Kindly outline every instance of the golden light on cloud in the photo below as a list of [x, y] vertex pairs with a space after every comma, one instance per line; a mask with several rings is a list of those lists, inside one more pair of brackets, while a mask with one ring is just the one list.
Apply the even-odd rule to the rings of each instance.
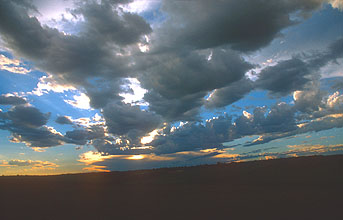
[[42, 76], [39, 80], [39, 81], [36, 88], [31, 92], [28, 92], [28, 94], [33, 94], [38, 96], [42, 96], [43, 94], [47, 94], [51, 91], [58, 93], [62, 93], [66, 91], [76, 90], [76, 88], [70, 85], [62, 85], [56, 82], [52, 77], [53, 76], [46, 77], [48, 76]]
[[154, 139], [156, 135], [157, 135], [159, 130], [157, 129], [155, 129], [155, 130], [149, 133], [148, 135], [141, 138], [141, 143], [143, 144], [147, 144], [151, 143]]
[[133, 155], [129, 157], [126, 159], [133, 160], [140, 160], [145, 158], [144, 155]]
[[217, 148], [213, 148], [209, 149], [204, 149], [199, 151], [202, 153], [215, 153], [213, 152], [222, 153], [226, 152], [223, 150], [218, 150]]
[[231, 159], [232, 158], [236, 158], [240, 156], [240, 154], [219, 154], [212, 157], [215, 158], [223, 158], [221, 159], [226, 158]]
[[337, 8], [341, 10], [343, 10], [343, 1], [341, 0], [331, 0], [329, 1], [333, 8]]
[[246, 118], [251, 119], [252, 118], [252, 114], [248, 113], [250, 112], [244, 111], [243, 110], [243, 114]]
[[12, 73], [23, 74], [29, 73], [31, 70], [26, 68], [22, 66], [21, 67], [22, 63], [19, 60], [15, 59], [11, 59], [1, 54], [0, 55], [0, 68], [1, 70], [5, 70]]
[[32, 147], [32, 150], [36, 152], [45, 152], [46, 150], [44, 148], [36, 147]]
[[275, 156], [265, 156], [264, 159], [267, 160], [277, 159], [277, 157]]
[[259, 136], [258, 138], [252, 141], [252, 143], [258, 142], [259, 141], [263, 141], [263, 139], [264, 141], [263, 136]]
[[83, 170], [91, 172], [110, 172], [110, 170], [105, 169], [108, 167], [104, 166], [92, 165], [89, 167], [87, 167], [83, 168]]
[[81, 158], [77, 161], [87, 164], [85, 165], [89, 165], [97, 162], [101, 162], [107, 159], [115, 158], [118, 157], [122, 157], [122, 155], [104, 155], [98, 152], [90, 151], [84, 153], [79, 156]]

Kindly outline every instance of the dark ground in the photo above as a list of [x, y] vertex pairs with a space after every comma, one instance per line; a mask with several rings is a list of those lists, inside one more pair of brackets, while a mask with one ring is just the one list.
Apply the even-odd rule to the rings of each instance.
[[123, 172], [83, 174], [39, 177], [39, 176], [0, 177], [0, 220], [19, 219], [49, 220], [54, 219], [73, 219], [77, 220], [92, 219], [96, 220], [107, 219], [162, 219], [207, 219], [211, 220], [228, 219], [268, 219], [283, 220], [305, 219], [343, 220], [343, 154], [335, 156], [323, 156], [280, 159], [275, 160], [201, 166], [185, 168], [176, 168]]

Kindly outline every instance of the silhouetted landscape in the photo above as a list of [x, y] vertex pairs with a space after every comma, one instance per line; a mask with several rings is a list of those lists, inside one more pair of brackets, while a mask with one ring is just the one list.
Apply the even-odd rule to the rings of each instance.
[[1, 213], [1, 219], [140, 219], [308, 219], [343, 219], [342, 205], [343, 191], [343, 154], [332, 156], [316, 156], [235, 163], [159, 169], [121, 172], [78, 174], [51, 176], [6, 176], [0, 177]]

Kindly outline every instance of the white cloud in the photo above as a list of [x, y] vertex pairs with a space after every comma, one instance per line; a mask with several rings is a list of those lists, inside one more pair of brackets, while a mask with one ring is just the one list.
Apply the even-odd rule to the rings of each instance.
[[327, 102], [327, 106], [330, 108], [335, 108], [337, 105], [337, 107], [341, 105], [342, 103], [343, 105], [343, 95], [340, 95], [340, 94], [338, 91], [328, 97]]
[[31, 70], [25, 67], [23, 63], [19, 60], [15, 59], [11, 59], [1, 54], [0, 55], [0, 68], [1, 70], [5, 70], [12, 73], [22, 74], [26, 74], [30, 72]]
[[75, 95], [73, 96], [74, 100], [63, 100], [67, 103], [77, 108], [82, 109], [91, 109], [90, 104], [90, 100], [88, 96], [86, 94], [82, 93], [79, 95]]
[[150, 10], [155, 6], [161, 2], [157, 0], [153, 1], [149, 0], [136, 0], [126, 5], [124, 5], [122, 6], [124, 10], [125, 11], [133, 13], [142, 13], [142, 12]]
[[76, 88], [72, 86], [68, 85], [61, 85], [54, 81], [51, 76], [48, 77], [44, 76], [42, 77], [41, 77], [38, 83], [36, 88], [31, 92], [27, 93], [29, 94], [33, 94], [39, 96], [41, 96], [50, 92], [51, 91], [58, 93], [62, 93], [66, 91], [72, 90], [76, 90]]
[[128, 103], [138, 105], [148, 105], [148, 103], [143, 100], [144, 96], [144, 95], [147, 91], [147, 90], [142, 88], [140, 82], [135, 78], [127, 78], [129, 82], [129, 84], [125, 86], [132, 90], [132, 93], [124, 93], [118, 94], [124, 98], [123, 102], [127, 104]]

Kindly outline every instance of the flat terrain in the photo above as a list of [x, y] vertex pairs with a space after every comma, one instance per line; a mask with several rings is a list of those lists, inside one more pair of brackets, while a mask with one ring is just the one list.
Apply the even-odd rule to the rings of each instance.
[[343, 219], [343, 155], [280, 159], [264, 161], [211, 165], [183, 168], [175, 168], [122, 172], [83, 174], [38, 177], [38, 176], [0, 177], [0, 220], [19, 219], [32, 219], [36, 220], [65, 219], [116, 219], [120, 220], [129, 219], [207, 219], [211, 220], [224, 219], [299, 219], [304, 220], [308, 219], [339, 220]]

